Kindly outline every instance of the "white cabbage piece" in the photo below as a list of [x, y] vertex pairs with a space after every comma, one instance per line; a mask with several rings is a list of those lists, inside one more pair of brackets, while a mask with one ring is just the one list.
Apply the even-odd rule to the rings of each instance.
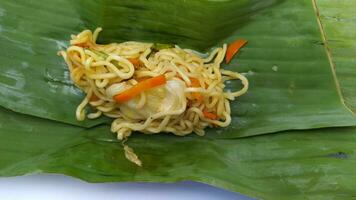
[[[137, 108], [137, 104], [139, 103], [140, 97], [137, 97], [125, 103], [119, 105], [122, 114], [131, 119], [144, 120], [153, 115], [160, 112], [170, 111], [171, 112], [177, 111], [182, 108], [183, 104], [185, 104], [185, 89], [186, 87], [183, 81], [177, 80], [170, 80], [164, 85], [159, 87], [153, 88], [145, 92], [146, 96], [146, 102], [142, 108]], [[185, 111], [183, 110], [181, 113]]]

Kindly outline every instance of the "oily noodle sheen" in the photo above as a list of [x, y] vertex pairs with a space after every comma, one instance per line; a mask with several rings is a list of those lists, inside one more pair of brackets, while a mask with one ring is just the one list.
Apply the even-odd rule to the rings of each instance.
[[[76, 119], [83, 120], [87, 117], [91, 119], [104, 115], [115, 119], [112, 124], [111, 131], [117, 133], [117, 138], [121, 140], [128, 137], [132, 131], [138, 131], [148, 134], [163, 132], [169, 132], [181, 136], [194, 132], [199, 135], [204, 135], [204, 129], [209, 126], [227, 127], [231, 121], [229, 100], [233, 100], [247, 91], [248, 87], [248, 80], [242, 75], [236, 72], [224, 70], [220, 68], [226, 52], [226, 45], [215, 49], [206, 57], [202, 57], [190, 49], [182, 49], [177, 46], [158, 50], [151, 43], [133, 42], [114, 43], [103, 45], [95, 43], [101, 28], [97, 28], [93, 33], [88, 29], [76, 35], [72, 35], [71, 46], [65, 51], [58, 52], [65, 60], [69, 68], [71, 78], [77, 87], [85, 92], [86, 96], [76, 109]], [[168, 80], [176, 80], [184, 84], [184, 95], [177, 97], [178, 106], [173, 110], [165, 110], [155, 113], [144, 119], [132, 119], [123, 112], [120, 103], [116, 102], [113, 97], [121, 92], [145, 79], [158, 76], [163, 74]], [[243, 86], [241, 90], [234, 92], [224, 92], [224, 80], [240, 79]], [[142, 92], [136, 99], [136, 109], [143, 108], [148, 101], [146, 92]], [[87, 115], [85, 108], [89, 103], [96, 111]], [[212, 113], [215, 117], [206, 116], [205, 112]]]

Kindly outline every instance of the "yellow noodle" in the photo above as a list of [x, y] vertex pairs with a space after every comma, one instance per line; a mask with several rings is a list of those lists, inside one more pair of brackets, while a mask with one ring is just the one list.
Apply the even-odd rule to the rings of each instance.
[[[114, 119], [111, 126], [111, 131], [117, 134], [118, 140], [126, 140], [134, 130], [147, 134], [153, 134], [161, 132], [169, 132], [182, 137], [193, 132], [201, 136], [205, 134], [204, 129], [210, 126], [227, 127], [231, 122], [230, 100], [234, 100], [248, 91], [248, 80], [243, 75], [236, 72], [221, 69], [220, 65], [224, 59], [227, 45], [214, 49], [205, 59], [190, 49], [182, 49], [177, 46], [153, 52], [151, 48], [153, 44], [149, 43], [134, 42], [114, 43], [103, 45], [96, 43], [99, 33], [103, 29], [99, 28], [94, 31], [86, 30], [73, 37], [67, 50], [59, 52], [67, 64], [70, 72], [70, 76], [75, 85], [84, 91], [86, 95], [82, 102], [77, 107], [76, 114], [77, 120], [83, 120], [87, 117], [93, 119], [104, 115]], [[151, 91], [166, 91], [157, 95], [163, 95], [162, 99], [156, 100], [146, 92], [142, 93], [136, 98], [126, 103], [121, 104], [114, 101], [113, 96], [138, 83], [139, 79], [153, 77], [164, 74], [167, 80], [167, 84]], [[224, 81], [236, 79], [241, 81], [243, 89], [233, 92], [224, 92]], [[125, 155], [129, 160], [139, 165], [143, 165], [130, 147], [124, 145]], [[210, 119], [205, 116], [205, 111], [217, 115], [218, 119]], [[158, 108], [153, 112], [148, 106], [158, 100]], [[88, 104], [96, 110], [92, 113], [86, 114], [85, 108]], [[140, 66], [135, 66], [129, 59], [136, 59], [140, 61]], [[194, 79], [198, 81], [201, 86], [191, 85]], [[201, 102], [195, 99], [196, 94], [202, 95]], [[169, 106], [165, 107], [164, 100]], [[97, 98], [92, 100], [93, 94]], [[178, 85], [182, 92], [179, 92]]]

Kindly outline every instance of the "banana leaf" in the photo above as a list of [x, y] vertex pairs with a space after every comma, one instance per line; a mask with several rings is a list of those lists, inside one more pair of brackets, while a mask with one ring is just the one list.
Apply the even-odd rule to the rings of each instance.
[[[101, 42], [124, 41], [129, 40], [176, 43], [182, 46], [205, 51], [214, 46], [240, 38], [245, 38], [250, 41], [248, 46], [225, 68], [246, 73], [251, 83], [249, 93], [232, 104], [232, 125], [225, 129], [210, 129], [208, 136], [225, 138], [249, 136], [284, 130], [356, 125], [356, 121], [352, 113], [347, 110], [341, 101], [329, 63], [326, 55], [312, 3], [308, 0], [294, 1], [290, 0], [212, 1], [130, 1], [120, 0], [84, 1], [57, 0], [50, 3], [46, 1], [2, 0], [0, 6], [2, 11], [0, 41], [1, 48], [0, 53], [1, 64], [0, 87], [0, 105], [17, 112], [68, 123], [85, 127], [90, 127], [107, 122], [109, 119], [89, 120], [80, 123], [75, 119], [74, 110], [83, 97], [82, 93], [74, 87], [68, 76], [68, 71], [62, 59], [56, 55], [57, 51], [68, 46], [69, 34], [74, 34], [86, 28], [94, 28], [101, 25], [104, 29]], [[227, 89], [234, 90], [239, 88], [238, 82], [229, 84]]]
[[317, 2], [317, 9], [319, 10], [323, 33], [325, 36], [333, 66], [335, 69], [346, 105], [354, 112], [356, 111], [356, 80], [355, 82], [356, 73], [355, 69], [356, 63], [356, 35], [354, 30], [356, 30], [356, 18], [355, 14], [356, 2], [352, 0], [335, 1], [327, 0]]
[[[291, 1], [258, 0], [254, 1], [79, 1], [39, 1], [1, 0], [0, 5], [0, 95], [0, 131], [0, 176], [13, 176], [36, 173], [61, 173], [92, 182], [137, 181], [171, 182], [183, 180], [192, 180], [206, 183], [262, 199], [353, 199], [356, 195], [355, 145], [356, 128], [334, 128], [298, 131], [286, 131], [268, 135], [240, 138], [235, 137], [256, 135], [281, 130], [354, 125], [354, 118], [343, 105], [342, 99], [350, 106], [352, 95], [346, 95], [344, 90], [351, 90], [351, 79], [338, 72], [340, 68], [351, 71], [351, 67], [341, 53], [336, 56], [332, 40], [328, 39], [340, 82], [343, 98], [338, 93], [338, 89], [324, 47], [312, 2], [307, 0]], [[100, 25], [104, 27], [102, 42], [133, 40], [156, 42], [174, 42], [180, 45], [205, 51], [211, 47], [242, 37], [249, 39], [250, 43], [226, 68], [246, 72], [252, 86], [248, 95], [233, 104], [234, 125], [224, 130], [211, 129], [207, 137], [178, 137], [162, 134], [150, 136], [136, 134], [129, 140], [129, 144], [141, 158], [145, 166], [141, 168], [125, 160], [120, 144], [105, 124], [107, 119], [77, 123], [74, 118], [73, 112], [83, 95], [69, 82], [68, 73], [62, 59], [53, 55], [67, 44], [68, 36], [88, 27], [93, 28]], [[335, 7], [351, 13], [355, 4], [345, 4], [348, 8], [335, 4], [320, 3], [321, 21], [325, 24], [323, 13], [336, 13]], [[342, 29], [337, 36], [343, 38], [349, 29]], [[229, 85], [228, 89], [237, 89], [235, 85]], [[350, 84], [341, 84], [346, 79]], [[197, 11], [188, 12], [191, 7]]]
[[139, 135], [130, 139], [129, 143], [140, 156], [143, 162], [143, 167], [139, 167], [129, 162], [124, 158], [123, 151], [119, 142], [108, 130], [108, 126], [100, 126], [90, 130], [24, 115], [1, 109], [0, 116], [0, 148], [0, 176], [11, 176], [43, 172], [52, 173], [60, 173], [80, 178], [92, 182], [133, 181], [145, 182], [149, 181], [168, 182], [191, 180], [202, 182], [242, 193], [253, 197], [265, 199], [350, 199], [356, 195], [356, 168], [356, 128], [320, 129], [311, 131], [289, 132], [237, 139], [213, 139], [205, 137], [180, 137], [162, 134], [153, 136]]

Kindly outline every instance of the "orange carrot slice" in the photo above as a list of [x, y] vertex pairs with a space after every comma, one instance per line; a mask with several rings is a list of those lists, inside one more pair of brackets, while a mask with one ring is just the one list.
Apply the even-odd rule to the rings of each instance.
[[155, 87], [165, 84], [167, 80], [166, 79], [164, 75], [160, 75], [160, 76], [155, 77], [144, 80], [131, 87], [130, 89], [126, 90], [121, 93], [114, 96], [114, 99], [119, 103], [123, 103], [128, 101], [137, 96], [141, 93]]
[[247, 43], [247, 40], [246, 40], [240, 39], [242, 40], [237, 40], [232, 43], [228, 45], [225, 58], [226, 64], [228, 64], [230, 62], [234, 55], [236, 55], [239, 50]]
[[[189, 77], [189, 78], [191, 82], [190, 87], [198, 88], [201, 87], [200, 83], [198, 79]], [[193, 98], [199, 102], [199, 103], [203, 101], [203, 95], [202, 97], [201, 93], [197, 92], [192, 92], [192, 94]], [[184, 79], [178, 74], [178, 75], [176, 76], [182, 80]]]
[[218, 119], [218, 116], [216, 114], [209, 112], [203, 111], [204, 118], [205, 117], [209, 119], [214, 120]]
[[100, 100], [100, 98], [98, 97], [93, 93], [90, 98], [89, 100], [90, 102], [94, 102]]
[[[199, 102], [202, 102], [203, 100], [203, 96], [198, 92], [193, 92], [192, 95], [194, 98], [195, 99]], [[201, 87], [199, 80], [195, 78], [190, 78], [192, 88], [193, 87]]]
[[142, 62], [138, 59], [140, 58], [128, 58], [128, 59], [135, 67], [139, 67], [141, 63]]

